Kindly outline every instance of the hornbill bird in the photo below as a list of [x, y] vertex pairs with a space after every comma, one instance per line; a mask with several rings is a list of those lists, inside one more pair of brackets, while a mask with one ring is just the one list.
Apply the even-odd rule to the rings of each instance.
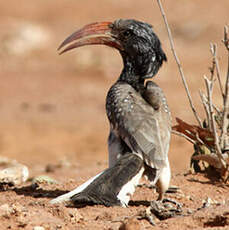
[[107, 95], [106, 102], [106, 110], [110, 125], [110, 133], [108, 138], [109, 160], [109, 168], [100, 173], [72, 191], [56, 198], [51, 201], [51, 203], [68, 202], [75, 204], [101, 204], [107, 206], [119, 205], [123, 206], [127, 206], [131, 195], [132, 195], [142, 176], [146, 176], [150, 182], [156, 184], [157, 190], [159, 194], [158, 200], [162, 200], [165, 192], [169, 186], [171, 174], [168, 156], [171, 128], [171, 115], [164, 95], [162, 90], [157, 84], [152, 81], [146, 81], [157, 73], [163, 62], [167, 60], [166, 56], [162, 49], [160, 41], [154, 32], [151, 25], [135, 20], [127, 20], [119, 19], [113, 22], [104, 22], [88, 24], [68, 37], [60, 46], [59, 49], [66, 47], [61, 53], [68, 51], [75, 48], [87, 45], [103, 44], [117, 49], [120, 53], [122, 57], [124, 66], [120, 76], [110, 89]]

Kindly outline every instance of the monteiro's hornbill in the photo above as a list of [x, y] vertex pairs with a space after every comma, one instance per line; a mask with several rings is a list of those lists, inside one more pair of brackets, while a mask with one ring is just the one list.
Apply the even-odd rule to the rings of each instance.
[[64, 201], [70, 201], [76, 204], [80, 203], [89, 204], [101, 204], [107, 206], [118, 205], [127, 206], [131, 195], [134, 191], [136, 186], [139, 182], [140, 178], [144, 175], [149, 179], [151, 183], [156, 183], [159, 194], [159, 201], [169, 186], [171, 173], [168, 159], [171, 125], [171, 119], [170, 114], [165, 97], [160, 87], [152, 81], [146, 81], [146, 79], [151, 78], [156, 74], [164, 61], [166, 61], [166, 56], [161, 47], [161, 44], [151, 25], [135, 20], [125, 20], [119, 19], [112, 23], [110, 22], [93, 23], [85, 26], [71, 35], [60, 45], [59, 49], [68, 45], [61, 53], [65, 52], [72, 49], [86, 45], [103, 44], [117, 49], [120, 53], [122, 57], [124, 66], [120, 76], [113, 86], [109, 90], [106, 100], [106, 110], [110, 125], [110, 132], [108, 140], [109, 158], [109, 168], [89, 180], [74, 190], [51, 201], [52, 203], [56, 203]]

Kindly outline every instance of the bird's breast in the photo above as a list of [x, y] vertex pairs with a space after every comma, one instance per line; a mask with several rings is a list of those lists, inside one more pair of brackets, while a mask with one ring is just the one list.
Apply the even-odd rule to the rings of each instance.
[[136, 102], [135, 98], [137, 93], [129, 84], [121, 83], [117, 83], [111, 87], [107, 95], [106, 102], [106, 109], [108, 118], [114, 127], [116, 122], [118, 122], [118, 123], [122, 122], [122, 118], [127, 116], [129, 112], [130, 113], [133, 112], [135, 102]]

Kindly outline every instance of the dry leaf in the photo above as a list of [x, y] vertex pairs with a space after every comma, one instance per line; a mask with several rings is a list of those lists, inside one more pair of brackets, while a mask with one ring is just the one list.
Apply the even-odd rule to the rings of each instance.
[[178, 132], [182, 133], [190, 138], [195, 141], [199, 142], [198, 139], [198, 138], [205, 144], [209, 146], [214, 146], [214, 135], [207, 129], [202, 128], [196, 125], [191, 125], [185, 122], [178, 118], [176, 118], [176, 120], [178, 124], [174, 126], [173, 127], [172, 129]]

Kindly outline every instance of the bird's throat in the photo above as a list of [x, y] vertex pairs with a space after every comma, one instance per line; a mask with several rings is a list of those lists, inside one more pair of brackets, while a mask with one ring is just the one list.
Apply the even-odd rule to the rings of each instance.
[[119, 81], [121, 81], [127, 83], [133, 87], [136, 91], [141, 91], [144, 87], [145, 78], [138, 73], [135, 66], [134, 67], [133, 63], [124, 59], [123, 61], [124, 65], [124, 67], [118, 80]]
[[141, 78], [140, 76], [133, 73], [129, 72], [124, 69], [123, 70], [118, 80], [119, 81], [124, 82], [132, 86], [135, 90], [139, 92], [144, 89], [144, 80], [145, 82], [144, 78]]

